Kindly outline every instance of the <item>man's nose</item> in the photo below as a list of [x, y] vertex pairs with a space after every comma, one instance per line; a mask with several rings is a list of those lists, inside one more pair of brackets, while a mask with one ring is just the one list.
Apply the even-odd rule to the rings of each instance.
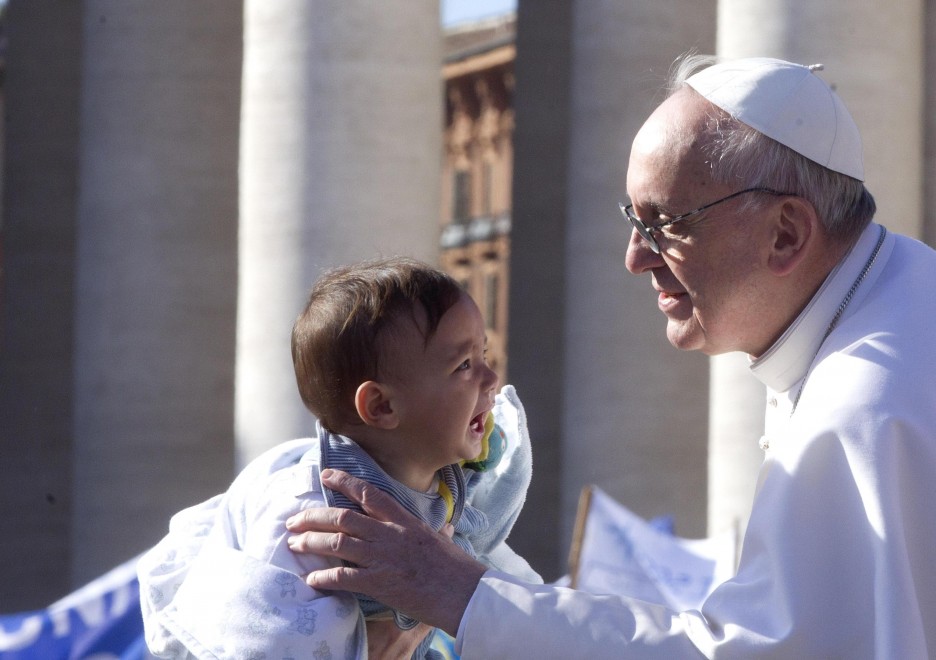
[[634, 274], [641, 274], [663, 263], [662, 257], [653, 251], [647, 241], [640, 236], [636, 229], [632, 230], [625, 256], [625, 265], [628, 271]]

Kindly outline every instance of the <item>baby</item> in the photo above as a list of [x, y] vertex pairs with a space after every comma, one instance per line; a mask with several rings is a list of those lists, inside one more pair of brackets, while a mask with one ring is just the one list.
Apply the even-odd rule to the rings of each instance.
[[[497, 377], [485, 361], [485, 326], [477, 306], [450, 276], [415, 261], [398, 258], [361, 263], [329, 272], [314, 285], [308, 303], [293, 327], [292, 354], [300, 396], [317, 420], [317, 437], [284, 443], [250, 463], [224, 494], [173, 516], [169, 535], [142, 558], [138, 568], [147, 641], [153, 654], [174, 657], [218, 658], [363, 657], [367, 651], [367, 627], [389, 617], [403, 630], [415, 626], [417, 622], [362, 595], [317, 592], [304, 584], [301, 575], [333, 563], [331, 558], [292, 554], [287, 545], [286, 518], [313, 506], [355, 507], [342, 494], [323, 488], [318, 476], [323, 468], [337, 468], [364, 479], [383, 490], [436, 530], [451, 523], [457, 544], [489, 565], [541, 583], [539, 576], [503, 543], [522, 507], [530, 476], [530, 450], [524, 414], [513, 388], [507, 386], [495, 397]], [[430, 633], [416, 649], [413, 658], [433, 657]]]

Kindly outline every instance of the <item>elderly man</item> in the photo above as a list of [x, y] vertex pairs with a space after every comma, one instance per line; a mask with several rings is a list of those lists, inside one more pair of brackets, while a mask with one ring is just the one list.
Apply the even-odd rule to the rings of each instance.
[[370, 516], [330, 509], [309, 510], [289, 523], [293, 550], [333, 554], [357, 565], [310, 573], [307, 580], [313, 587], [365, 592], [455, 636], [463, 658], [579, 657], [924, 658], [936, 653], [936, 570], [930, 554], [936, 546], [936, 516], [930, 508], [936, 464], [936, 299], [928, 289], [936, 280], [936, 252], [873, 223], [874, 201], [864, 186], [859, 132], [843, 104], [810, 67], [761, 58], [717, 64], [691, 75], [684, 69], [670, 97], [650, 116], [633, 143], [627, 183], [631, 203], [621, 208], [633, 227], [625, 264], [634, 274], [649, 273], [673, 345], [710, 354], [744, 350], [768, 393], [764, 459], [737, 576], [716, 588], [699, 611], [678, 612], [624, 597], [592, 595], [558, 587], [536, 586], [485, 568], [404, 513], [379, 492], [341, 473], [322, 474], [326, 484], [361, 502]]

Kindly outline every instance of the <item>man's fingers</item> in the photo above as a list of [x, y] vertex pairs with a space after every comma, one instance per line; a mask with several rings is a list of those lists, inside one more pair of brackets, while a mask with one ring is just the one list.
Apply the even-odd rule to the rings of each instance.
[[286, 542], [292, 552], [302, 552], [331, 557], [337, 557], [357, 564], [367, 559], [368, 553], [367, 547], [370, 543], [341, 532], [305, 532], [286, 538]]
[[314, 571], [305, 577], [306, 583], [312, 588], [325, 591], [332, 590], [346, 590], [357, 591], [357, 579], [359, 572], [357, 568], [341, 566]]
[[396, 501], [390, 496], [371, 484], [338, 470], [328, 469], [322, 471], [322, 480], [324, 485], [343, 494], [353, 501], [359, 504], [368, 515], [377, 520], [392, 522], [400, 522], [409, 518], [410, 514]]
[[[338, 558], [353, 564], [314, 571], [304, 578], [309, 587], [324, 590], [343, 590], [368, 594], [383, 603], [406, 612], [429, 624], [441, 627], [452, 634], [456, 633], [463, 612], [486, 568], [450, 540], [454, 529], [450, 526], [440, 532], [435, 531], [375, 487], [338, 470], [323, 470], [321, 477], [324, 486], [340, 492], [359, 504], [364, 514], [348, 509], [318, 507], [306, 510], [287, 520], [287, 528], [296, 535], [288, 537], [289, 548], [295, 552]], [[447, 607], [435, 608], [438, 602], [448, 603]], [[424, 573], [434, 578], [423, 581]]]
[[310, 531], [330, 532], [343, 531], [366, 539], [366, 534], [375, 530], [374, 521], [395, 522], [408, 521], [412, 516], [391, 497], [374, 486], [341, 471], [327, 469], [322, 472], [322, 483], [329, 488], [342, 492], [350, 499], [358, 503], [368, 515], [364, 516], [348, 509], [328, 508], [319, 508], [307, 509], [293, 516], [286, 521], [286, 525], [289, 530], [296, 533]]
[[343, 493], [361, 506], [365, 514], [348, 509], [329, 507], [317, 507], [304, 510], [285, 521], [287, 529], [295, 534], [287, 540], [290, 550], [301, 553], [310, 553], [339, 558], [364, 567], [374, 562], [374, 545], [384, 545], [395, 540], [404, 526], [425, 527], [424, 523], [413, 516], [388, 495], [374, 486], [343, 472], [335, 470], [323, 470], [322, 483], [329, 488]]
[[311, 531], [324, 532], [333, 532], [342, 531], [358, 535], [373, 527], [373, 521], [368, 517], [350, 509], [343, 509], [332, 507], [317, 507], [304, 510], [286, 520], [286, 528], [295, 533]]

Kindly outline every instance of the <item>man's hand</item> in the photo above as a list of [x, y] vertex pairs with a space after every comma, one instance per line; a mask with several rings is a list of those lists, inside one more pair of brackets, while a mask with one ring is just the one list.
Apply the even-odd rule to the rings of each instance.
[[466, 607], [486, 568], [443, 535], [434, 531], [377, 488], [340, 471], [326, 469], [321, 473], [324, 486], [341, 492], [360, 505], [367, 515], [346, 509], [332, 508], [307, 509], [286, 522], [288, 529], [298, 535], [289, 539], [289, 546], [294, 551], [335, 557], [353, 563], [356, 567], [338, 567], [311, 572], [305, 581], [315, 589], [361, 592], [414, 618], [455, 635]]

